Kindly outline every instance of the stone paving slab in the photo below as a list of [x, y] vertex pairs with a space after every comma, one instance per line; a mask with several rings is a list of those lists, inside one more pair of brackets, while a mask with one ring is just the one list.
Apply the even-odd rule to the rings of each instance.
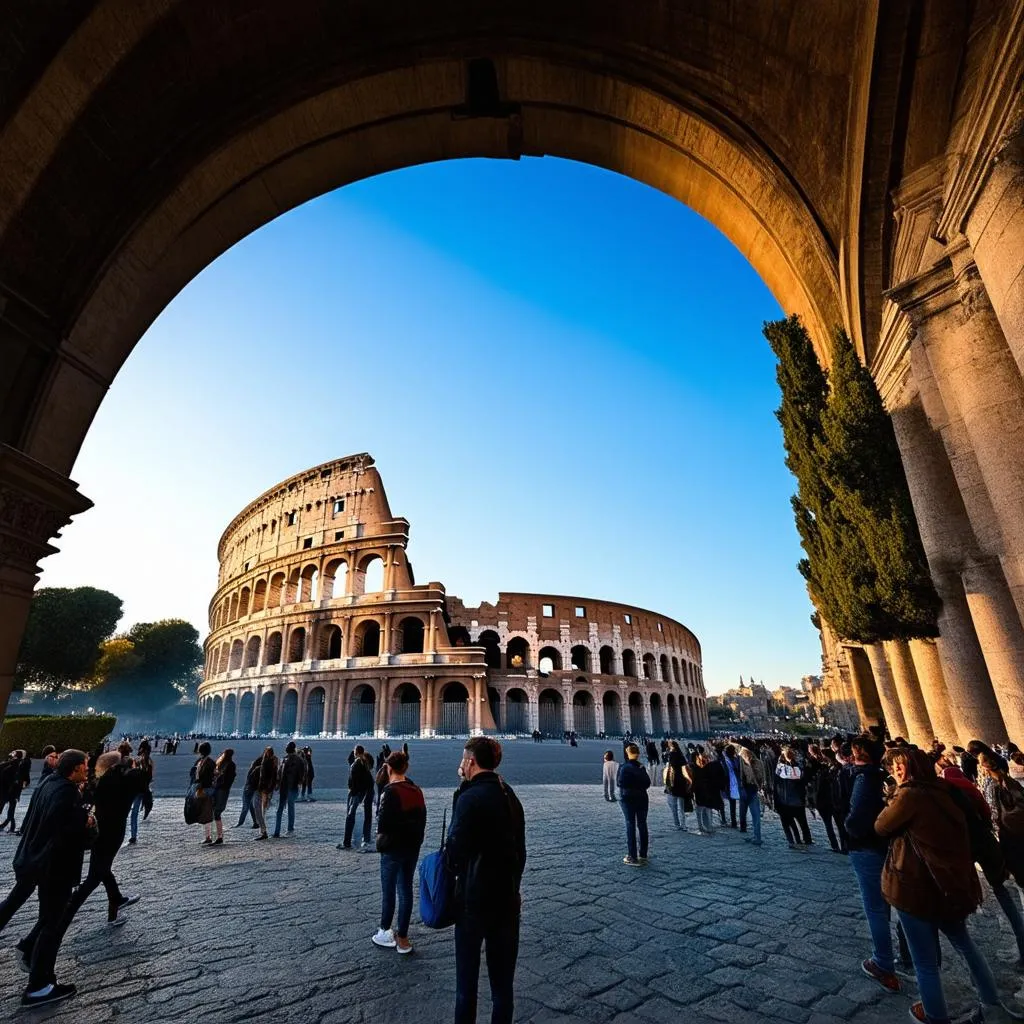
[[[651, 864], [644, 869], [624, 866], [621, 813], [602, 799], [599, 786], [520, 786], [529, 829], [521, 950], [516, 982], [516, 1021], [538, 1024], [558, 1022], [752, 1022], [886, 1024], [906, 1019], [909, 997], [887, 995], [859, 972], [870, 949], [848, 859], [830, 853], [819, 823], [812, 825], [818, 846], [803, 855], [786, 848], [775, 816], [767, 815], [764, 848], [752, 848], [730, 829], [711, 839], [670, 831], [667, 809], [656, 794], [651, 807]], [[80, 997], [51, 1010], [19, 1014], [17, 1000], [25, 982], [12, 944], [32, 925], [33, 901], [7, 927], [0, 955], [0, 1017], [92, 1024], [118, 1020], [339, 1023], [445, 1021], [453, 1014], [454, 985], [452, 932], [425, 929], [413, 914], [414, 956], [401, 958], [370, 943], [379, 912], [379, 861], [377, 855], [335, 851], [344, 814], [340, 803], [299, 804], [296, 836], [255, 844], [250, 829], [229, 829], [221, 848], [200, 848], [201, 829], [183, 825], [180, 800], [159, 799], [136, 847], [123, 847], [114, 868], [124, 891], [144, 896], [121, 929], [106, 929], [102, 889], [94, 894], [70, 930], [58, 961], [58, 977], [80, 985]], [[971, 924], [1004, 989], [1011, 992], [1020, 980], [1011, 969], [1016, 949], [1008, 925], [991, 900]], [[958, 957], [947, 948], [945, 977], [951, 1005], [966, 1004], [971, 991]], [[428, 849], [438, 843], [441, 815], [451, 789], [428, 789]], [[10, 858], [18, 839], [0, 836], [0, 886], [11, 885]], [[480, 1020], [487, 1020], [490, 1006], [483, 982]]]

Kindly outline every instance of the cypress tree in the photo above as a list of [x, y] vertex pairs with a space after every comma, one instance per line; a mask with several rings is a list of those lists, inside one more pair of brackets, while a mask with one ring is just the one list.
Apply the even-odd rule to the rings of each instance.
[[881, 639], [906, 639], [938, 636], [937, 621], [940, 601], [930, 577], [891, 420], [885, 410], [871, 374], [860, 361], [847, 334], [838, 328], [832, 338], [828, 399], [821, 417], [821, 430], [814, 440], [817, 468], [840, 516], [858, 532], [874, 569], [874, 595], [875, 632]]

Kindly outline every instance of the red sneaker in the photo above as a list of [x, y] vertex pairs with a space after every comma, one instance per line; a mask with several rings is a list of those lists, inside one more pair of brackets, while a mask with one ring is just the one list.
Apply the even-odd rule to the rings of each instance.
[[889, 993], [898, 994], [901, 990], [901, 984], [895, 973], [886, 971], [879, 967], [871, 958], [862, 962], [862, 970], [866, 975], [874, 980]]

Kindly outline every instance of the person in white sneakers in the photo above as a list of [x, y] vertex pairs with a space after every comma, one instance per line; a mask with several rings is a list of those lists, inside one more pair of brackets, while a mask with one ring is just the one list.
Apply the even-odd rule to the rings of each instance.
[[[413, 900], [413, 880], [426, 825], [426, 809], [422, 790], [406, 777], [409, 760], [405, 752], [395, 751], [388, 756], [385, 763], [389, 781], [381, 793], [376, 847], [381, 856], [381, 875], [382, 903], [380, 925], [372, 940], [376, 945], [386, 948], [396, 948], [399, 954], [410, 954], [413, 948], [408, 936]], [[392, 930], [396, 902], [396, 891], [398, 907], [397, 926]]]

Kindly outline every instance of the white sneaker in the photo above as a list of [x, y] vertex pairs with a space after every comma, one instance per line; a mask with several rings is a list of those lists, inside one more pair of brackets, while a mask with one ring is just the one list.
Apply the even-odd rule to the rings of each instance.
[[372, 937], [373, 943], [381, 947], [388, 948], [395, 948], [397, 943], [391, 929], [386, 930], [378, 928], [377, 932]]
[[123, 926], [126, 922], [126, 917], [118, 916], [113, 919], [107, 921], [108, 928], [114, 928]]

